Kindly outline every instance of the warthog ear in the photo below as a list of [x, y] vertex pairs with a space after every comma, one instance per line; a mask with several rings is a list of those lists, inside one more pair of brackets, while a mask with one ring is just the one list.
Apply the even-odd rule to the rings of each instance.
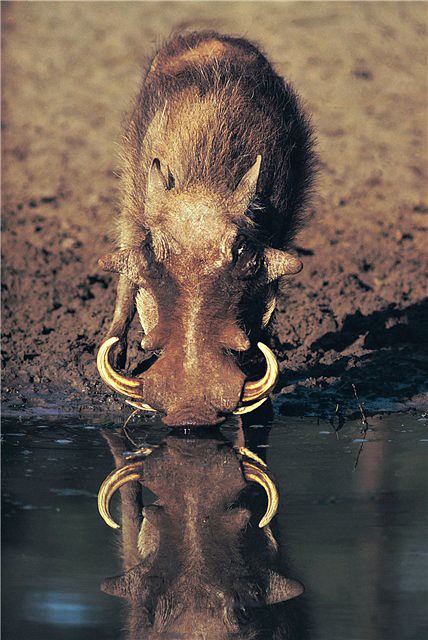
[[273, 571], [269, 571], [269, 576], [268, 587], [266, 593], [266, 603], [270, 605], [285, 601], [296, 597], [300, 595], [304, 592], [304, 586], [299, 581], [285, 577]]
[[98, 260], [98, 263], [101, 268], [106, 271], [119, 273], [123, 273], [127, 270], [129, 257], [129, 250], [122, 250], [117, 252], [108, 254], [105, 255]]
[[100, 590], [109, 595], [118, 597], [127, 598], [127, 585], [124, 579], [125, 577], [123, 574], [118, 576], [108, 577], [103, 580], [100, 585]]
[[144, 282], [143, 274], [147, 268], [147, 261], [142, 252], [132, 249], [125, 249], [104, 256], [98, 260], [98, 263], [101, 268], [106, 271], [119, 273], [127, 276], [132, 281], [138, 284]]
[[271, 248], [267, 248], [264, 252], [264, 259], [268, 278], [268, 282], [272, 282], [285, 275], [294, 275], [300, 272], [303, 267], [301, 260], [287, 252]]
[[100, 587], [101, 591], [110, 595], [130, 600], [144, 601], [148, 596], [158, 589], [162, 582], [162, 578], [155, 576], [146, 576], [147, 567], [139, 565], [119, 576], [105, 578], [101, 583]]
[[235, 196], [240, 205], [244, 208], [248, 207], [251, 200], [256, 193], [257, 183], [260, 171], [262, 157], [259, 153], [255, 162], [241, 179], [235, 190]]
[[163, 169], [161, 165], [161, 161], [156, 157], [153, 161], [148, 175], [147, 190], [147, 195], [154, 195], [172, 189], [175, 185], [175, 180], [169, 168]]

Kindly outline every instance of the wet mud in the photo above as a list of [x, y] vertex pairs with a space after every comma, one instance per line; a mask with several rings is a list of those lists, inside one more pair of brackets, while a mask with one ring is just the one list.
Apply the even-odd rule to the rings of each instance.
[[[426, 186], [427, 148], [426, 144], [425, 7], [420, 3], [100, 3], [4, 3], [3, 8], [3, 320], [3, 393], [9, 407], [93, 411], [120, 411], [124, 405], [104, 388], [96, 372], [95, 355], [112, 315], [115, 295], [115, 276], [101, 272], [96, 260], [112, 246], [114, 221], [119, 209], [117, 172], [121, 122], [136, 92], [144, 60], [175, 26], [208, 27], [254, 39], [274, 63], [277, 70], [295, 84], [310, 112], [317, 132], [320, 175], [307, 226], [298, 236], [295, 247], [306, 268], [283, 288], [276, 317], [273, 344], [284, 369], [277, 389], [280, 411], [287, 414], [348, 414], [357, 410], [352, 383], [369, 412], [422, 409], [424, 400], [424, 339], [427, 199]], [[131, 338], [130, 369], [138, 363], [139, 328], [135, 326]]]

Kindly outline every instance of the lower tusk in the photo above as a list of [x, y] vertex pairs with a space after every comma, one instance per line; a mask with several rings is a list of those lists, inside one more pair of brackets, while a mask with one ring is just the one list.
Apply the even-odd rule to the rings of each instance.
[[153, 408], [149, 405], [145, 403], [126, 400], [125, 402], [129, 405], [142, 410], [146, 411], [157, 412], [157, 410]]
[[262, 328], [265, 328], [268, 324], [275, 309], [277, 300], [275, 295], [270, 299], [269, 299], [265, 313], [263, 314], [262, 321]]
[[258, 342], [257, 345], [265, 357], [267, 366], [265, 375], [260, 380], [245, 382], [242, 400], [244, 402], [250, 402], [258, 399], [262, 397], [265, 398], [274, 387], [277, 381], [279, 374], [279, 367], [275, 356], [269, 347], [262, 342]]
[[98, 493], [98, 509], [101, 516], [109, 527], [116, 529], [121, 527], [115, 522], [110, 513], [109, 507], [111, 499], [115, 492], [126, 483], [136, 481], [140, 479], [142, 475], [142, 468], [143, 462], [141, 461], [131, 463], [124, 466], [111, 472], [104, 481], [101, 486]]
[[[265, 513], [258, 526], [262, 528], [268, 525], [276, 514], [278, 509], [279, 499], [278, 491], [274, 482], [266, 466], [263, 462], [261, 466], [255, 462], [243, 459], [242, 462], [245, 477], [247, 481], [256, 483], [263, 487], [267, 495], [268, 501], [268, 505]], [[258, 456], [251, 455], [249, 457], [255, 460]]]
[[253, 411], [263, 404], [268, 398], [268, 395], [260, 400], [250, 405], [244, 406], [243, 406], [239, 408], [232, 413], [235, 415], [242, 415]]

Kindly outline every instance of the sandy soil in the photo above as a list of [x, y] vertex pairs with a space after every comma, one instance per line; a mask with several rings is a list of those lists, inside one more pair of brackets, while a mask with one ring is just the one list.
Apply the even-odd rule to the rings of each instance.
[[314, 119], [321, 162], [320, 178], [307, 229], [297, 239], [297, 249], [306, 266], [281, 297], [275, 344], [285, 370], [279, 387], [282, 412], [333, 416], [337, 401], [343, 413], [355, 411], [352, 382], [370, 411], [422, 408], [424, 379], [423, 352], [424, 279], [427, 207], [426, 180], [426, 6], [422, 3], [199, 2], [155, 3], [62, 3], [4, 2], [3, 7], [3, 389], [8, 404], [41, 408], [54, 404], [70, 410], [124, 406], [105, 390], [96, 373], [95, 353], [111, 318], [115, 294], [115, 278], [100, 271], [96, 260], [110, 248], [111, 225], [118, 211], [117, 171], [121, 121], [137, 89], [143, 60], [176, 26], [209, 27], [252, 38], [262, 46], [279, 71], [295, 83]]

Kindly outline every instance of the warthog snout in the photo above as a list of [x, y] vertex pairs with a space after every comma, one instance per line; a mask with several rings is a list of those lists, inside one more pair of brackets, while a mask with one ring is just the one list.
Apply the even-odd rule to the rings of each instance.
[[224, 420], [225, 415], [232, 413], [239, 404], [246, 376], [236, 365], [232, 356], [220, 353], [196, 357], [195, 363], [188, 363], [183, 353], [173, 353], [167, 349], [164, 354], [144, 375], [144, 397], [151, 404], [160, 408], [165, 414], [164, 423], [170, 426], [218, 424]]
[[228, 353], [196, 355], [194, 363], [186, 362], [186, 358], [182, 351], [167, 350], [145, 373], [135, 378], [126, 377], [114, 370], [109, 361], [110, 350], [118, 342], [118, 338], [111, 338], [102, 345], [99, 351], [97, 363], [101, 377], [112, 388], [130, 398], [130, 403], [142, 409], [160, 411], [165, 414], [164, 421], [168, 426], [201, 426], [221, 423], [227, 415], [232, 413], [241, 414], [253, 409], [264, 401], [275, 384], [278, 376], [278, 368], [275, 357], [268, 347], [262, 343], [258, 345], [265, 356], [267, 365], [265, 376], [255, 381], [245, 383], [245, 375], [236, 364], [232, 355]]

